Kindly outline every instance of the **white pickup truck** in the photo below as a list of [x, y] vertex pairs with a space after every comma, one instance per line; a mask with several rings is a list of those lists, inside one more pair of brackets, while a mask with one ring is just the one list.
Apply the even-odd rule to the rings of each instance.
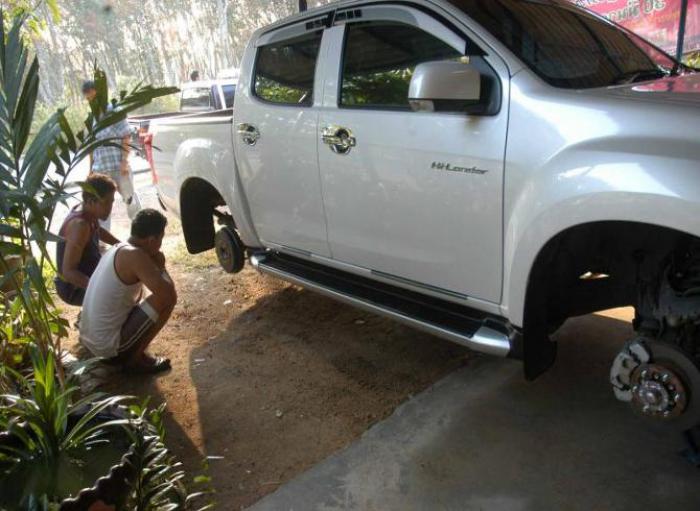
[[700, 423], [700, 75], [633, 34], [570, 3], [556, 0], [358, 0], [337, 2], [281, 21], [257, 31], [245, 51], [233, 112], [167, 120], [154, 127], [155, 163], [160, 198], [167, 208], [181, 217], [188, 250], [196, 254], [216, 247], [223, 266], [232, 273], [242, 269], [245, 256], [259, 270], [484, 352], [523, 359], [527, 379], [537, 377], [553, 363], [557, 345], [549, 337], [567, 318], [619, 306], [635, 306], [635, 337], [625, 344], [612, 364], [610, 380], [615, 396], [644, 416], [683, 430]]

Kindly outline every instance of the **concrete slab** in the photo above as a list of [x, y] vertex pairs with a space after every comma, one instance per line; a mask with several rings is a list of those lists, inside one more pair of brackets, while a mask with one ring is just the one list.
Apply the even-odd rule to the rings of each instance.
[[413, 510], [487, 510], [510, 511], [577, 510], [700, 510], [700, 473], [676, 454], [684, 447], [680, 437], [649, 427], [614, 398], [607, 382], [608, 367], [619, 345], [632, 334], [628, 323], [611, 317], [593, 316], [569, 321], [557, 335], [561, 351], [556, 367], [535, 383], [525, 383], [518, 362], [483, 357], [401, 406], [390, 418], [370, 429], [359, 441], [285, 485], [252, 507], [252, 511]]

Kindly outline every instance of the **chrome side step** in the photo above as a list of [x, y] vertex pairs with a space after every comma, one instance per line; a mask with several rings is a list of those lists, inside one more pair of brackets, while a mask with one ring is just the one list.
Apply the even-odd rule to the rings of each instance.
[[415, 328], [481, 352], [498, 356], [516, 356], [520, 334], [514, 329], [507, 327], [505, 322], [466, 307], [423, 295], [323, 266], [313, 262], [279, 253], [266, 252], [250, 256], [251, 264], [259, 271], [325, 295], [369, 312], [386, 316]]

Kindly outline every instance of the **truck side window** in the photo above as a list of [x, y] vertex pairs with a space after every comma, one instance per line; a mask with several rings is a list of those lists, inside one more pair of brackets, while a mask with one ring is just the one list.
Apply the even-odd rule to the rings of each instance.
[[445, 60], [456, 60], [463, 56], [452, 47], [430, 34], [413, 26], [392, 22], [350, 23], [346, 28], [346, 40], [344, 48], [340, 106], [351, 108], [377, 108], [410, 110], [408, 95], [410, 81], [416, 66], [422, 62]]
[[315, 75], [315, 69], [322, 37], [322, 31], [317, 31], [288, 40], [261, 47], [258, 52], [255, 69], [254, 86], [254, 94], [261, 99], [273, 103], [302, 106], [311, 106], [313, 99], [313, 87]]

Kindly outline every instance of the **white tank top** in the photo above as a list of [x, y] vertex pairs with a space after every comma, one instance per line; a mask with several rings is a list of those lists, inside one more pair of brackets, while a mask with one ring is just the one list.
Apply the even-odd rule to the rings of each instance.
[[139, 302], [142, 294], [143, 287], [140, 282], [132, 285], [125, 285], [118, 276], [115, 269], [115, 259], [118, 251], [129, 243], [122, 242], [112, 248], [104, 254], [90, 280], [83, 303], [79, 328], [81, 343], [92, 352], [95, 356], [109, 358], [117, 355], [120, 338], [121, 329], [133, 307]]

